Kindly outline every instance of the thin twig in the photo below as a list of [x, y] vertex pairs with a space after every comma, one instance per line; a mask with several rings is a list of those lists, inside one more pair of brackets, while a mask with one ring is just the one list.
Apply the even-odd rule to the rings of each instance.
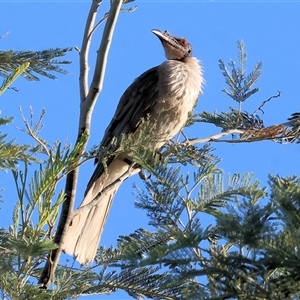
[[[26, 119], [24, 115], [21, 107], [19, 107], [20, 113], [26, 128], [27, 129], [27, 134], [33, 138], [39, 145], [41, 145], [47, 156], [53, 161], [53, 158], [51, 153], [46, 145], [42, 139], [40, 139], [38, 135], [41, 128], [42, 127], [41, 122], [45, 114], [45, 111], [42, 112], [37, 123], [36, 124], [32, 130], [33, 124], [29, 124], [28, 120]], [[31, 113], [31, 118], [32, 116], [32, 111]], [[25, 129], [21, 131], [25, 131], [26, 133]]]
[[108, 18], [109, 14], [107, 13], [94, 27], [91, 31], [89, 35], [89, 39], [90, 39], [92, 35], [101, 24]]
[[7, 37], [10, 33], [9, 29], [6, 33], [1, 36], [0, 35], [0, 39], [3, 39]]
[[254, 111], [252, 115], [256, 114], [259, 109], [264, 115], [264, 110], [263, 112], [262, 108], [266, 103], [270, 101], [274, 98], [277, 98], [281, 96], [281, 92], [279, 91], [278, 90], [278, 94], [270, 97], [266, 100], [262, 102], [262, 104]]

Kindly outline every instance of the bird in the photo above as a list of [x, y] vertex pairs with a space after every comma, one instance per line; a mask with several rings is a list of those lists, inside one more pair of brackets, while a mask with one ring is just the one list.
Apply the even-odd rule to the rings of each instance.
[[[167, 61], [146, 71], [134, 80], [132, 84], [127, 88], [121, 97], [113, 117], [105, 132], [100, 146], [111, 151], [116, 151], [119, 144], [112, 141], [119, 140], [121, 136], [138, 133], [143, 119], [147, 119], [148, 124], [155, 126], [155, 133], [164, 137], [154, 142], [150, 142], [146, 146], [150, 149], [157, 152], [183, 128], [195, 106], [202, 91], [204, 82], [203, 71], [200, 61], [192, 55], [192, 46], [185, 38], [172, 36], [168, 31], [153, 29], [152, 33], [159, 39], [163, 47]], [[131, 175], [129, 171], [134, 163], [130, 153], [122, 152], [107, 159], [106, 166], [96, 159], [97, 166], [88, 183], [83, 200], [79, 207], [79, 211], [67, 226], [66, 237], [64, 245], [64, 252], [75, 257], [80, 264], [90, 264], [95, 258], [103, 229], [115, 195], [120, 185]], [[80, 210], [84, 207], [88, 208]]]

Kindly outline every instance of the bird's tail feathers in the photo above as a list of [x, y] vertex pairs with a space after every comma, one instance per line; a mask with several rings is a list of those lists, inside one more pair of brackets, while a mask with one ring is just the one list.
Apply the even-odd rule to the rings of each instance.
[[[96, 180], [87, 193], [79, 208], [78, 212], [73, 219], [67, 230], [65, 243], [64, 244], [64, 251], [69, 254], [75, 256], [77, 261], [83, 264], [92, 262], [95, 256], [107, 217], [112, 204], [113, 198], [119, 187], [124, 180], [130, 176], [129, 170], [130, 166], [122, 160], [116, 158], [108, 167], [107, 172], [104, 173]], [[94, 205], [92, 201], [96, 202]]]

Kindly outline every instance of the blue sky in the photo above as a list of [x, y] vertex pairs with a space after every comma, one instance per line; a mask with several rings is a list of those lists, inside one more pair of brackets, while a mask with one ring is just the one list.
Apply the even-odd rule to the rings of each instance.
[[[160, 43], [150, 30], [155, 28], [169, 31], [178, 36], [183, 36], [192, 44], [194, 56], [202, 61], [206, 83], [196, 111], [227, 111], [229, 106], [238, 107], [221, 90], [225, 84], [218, 66], [218, 59], [223, 58], [226, 62], [237, 57], [236, 42], [241, 39], [245, 41], [248, 52], [248, 72], [259, 59], [263, 62], [263, 73], [257, 85], [261, 91], [244, 104], [243, 109], [252, 112], [265, 100], [281, 91], [281, 97], [273, 100], [264, 107], [265, 114], [261, 115], [266, 125], [281, 123], [294, 112], [300, 111], [299, 96], [300, 44], [299, 40], [300, 22], [299, 15], [300, 1], [216, 1], [137, 1], [126, 6], [139, 6], [134, 13], [121, 13], [118, 21], [109, 57], [103, 91], [100, 96], [94, 112], [90, 145], [98, 144], [107, 125], [123, 92], [136, 77], [146, 70], [163, 62], [164, 54]], [[80, 46], [83, 30], [90, 1], [0, 1], [0, 37], [9, 31], [7, 37], [0, 40], [1, 50], [40, 50], [57, 47]], [[41, 82], [28, 82], [20, 78], [13, 84], [19, 88], [19, 93], [8, 89], [1, 98], [1, 116], [16, 116], [13, 124], [1, 129], [18, 142], [31, 142], [17, 127], [23, 127], [18, 107], [21, 106], [25, 115], [29, 116], [29, 109], [31, 105], [37, 119], [42, 109], [47, 109], [42, 136], [51, 143], [58, 140], [74, 143], [77, 131], [77, 121], [79, 112], [78, 67], [78, 54], [75, 50], [67, 56], [74, 63], [64, 67], [70, 72], [68, 76], [58, 75], [56, 82], [43, 77]], [[269, 173], [285, 176], [299, 175], [299, 145], [282, 145], [270, 142], [234, 145], [220, 143], [213, 145], [216, 149], [216, 154], [223, 158], [219, 166], [227, 173], [253, 172], [263, 186], [267, 185], [267, 177]], [[133, 182], [142, 187], [143, 184], [137, 176], [125, 182], [118, 192], [101, 241], [102, 245], [116, 244], [116, 240], [119, 235], [125, 235], [147, 224], [145, 213], [134, 208]], [[11, 222], [10, 212], [16, 199], [13, 190], [11, 174], [2, 172], [0, 176], [0, 188], [4, 188], [0, 214], [1, 226], [9, 226]], [[93, 167], [92, 161], [81, 168], [77, 201], [79, 205]], [[219, 132], [215, 126], [198, 125], [188, 132], [192, 137], [204, 137]], [[91, 70], [103, 27], [100, 27], [94, 39], [90, 57]], [[85, 297], [85, 299], [130, 299], [126, 294], [119, 292], [109, 296]], [[109, 2], [105, 0], [100, 8], [99, 19], [108, 11]]]

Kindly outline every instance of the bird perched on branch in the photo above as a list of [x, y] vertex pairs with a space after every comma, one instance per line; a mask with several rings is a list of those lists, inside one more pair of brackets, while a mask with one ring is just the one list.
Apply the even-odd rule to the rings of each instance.
[[[152, 151], [157, 151], [178, 133], [188, 120], [188, 115], [193, 109], [201, 92], [204, 81], [201, 67], [198, 60], [192, 56], [192, 47], [186, 39], [173, 36], [166, 31], [152, 30], [162, 43], [167, 60], [160, 65], [152, 68], [140, 75], [127, 89], [122, 96], [112, 119], [104, 134], [101, 146], [110, 150], [115, 151], [118, 144], [112, 143], [113, 139], [120, 139], [123, 134], [129, 134], [138, 132], [142, 120], [146, 118], [155, 128], [155, 133], [164, 137], [147, 145]], [[109, 158], [104, 169], [103, 163], [98, 162], [95, 170], [87, 186], [84, 199], [70, 224], [68, 224], [64, 248], [65, 252], [76, 257], [77, 261], [84, 264], [92, 262], [95, 256], [103, 229], [115, 194], [122, 182], [131, 175], [129, 171], [134, 162], [130, 154], [125, 152]]]

